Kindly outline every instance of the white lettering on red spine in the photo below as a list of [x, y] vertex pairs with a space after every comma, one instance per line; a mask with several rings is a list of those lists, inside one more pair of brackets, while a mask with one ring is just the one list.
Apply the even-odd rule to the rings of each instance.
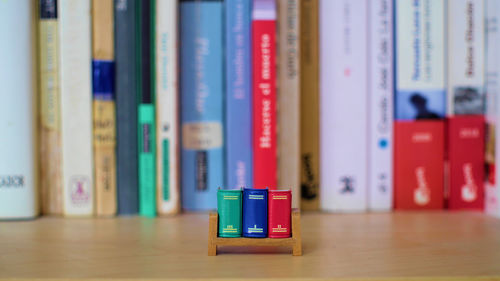
[[474, 180], [473, 171], [473, 167], [471, 163], [465, 163], [462, 167], [464, 178], [465, 184], [462, 186], [461, 191], [461, 197], [464, 201], [469, 202], [470, 202], [474, 201], [477, 197], [477, 191], [478, 189], [476, 184]]
[[426, 179], [425, 171], [425, 167], [420, 166], [415, 169], [415, 173], [417, 181], [417, 187], [414, 191], [414, 202], [418, 205], [422, 206], [428, 204], [430, 201], [430, 197], [431, 193]]
[[459, 137], [462, 138], [478, 138], [480, 134], [478, 128], [461, 128], [459, 132]]
[[432, 141], [432, 134], [428, 132], [417, 132], [412, 135], [412, 141], [415, 143], [427, 143]]
[[262, 65], [261, 74], [261, 78], [264, 82], [259, 83], [258, 87], [262, 96], [261, 113], [262, 122], [261, 126], [262, 130], [260, 133], [259, 142], [259, 148], [271, 148], [272, 144], [272, 117], [273, 111], [272, 107], [273, 105], [270, 96], [272, 93], [272, 87], [271, 83], [272, 73], [272, 67], [271, 36], [266, 33], [261, 35], [261, 41], [260, 45], [261, 51], [261, 61]]

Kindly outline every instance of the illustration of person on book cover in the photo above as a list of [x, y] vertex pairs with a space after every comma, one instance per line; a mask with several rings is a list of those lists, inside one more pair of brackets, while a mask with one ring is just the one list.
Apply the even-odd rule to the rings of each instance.
[[446, 109], [446, 100], [444, 91], [438, 90], [432, 90], [418, 91], [412, 90], [414, 91], [398, 91], [396, 95], [396, 119], [403, 120], [442, 119], [445, 115]]

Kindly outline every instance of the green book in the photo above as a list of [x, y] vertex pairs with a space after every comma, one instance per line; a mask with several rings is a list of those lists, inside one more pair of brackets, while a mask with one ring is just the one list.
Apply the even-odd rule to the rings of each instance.
[[242, 194], [241, 190], [225, 190], [219, 189], [217, 195], [217, 204], [219, 220], [218, 225], [218, 231], [219, 237], [241, 237], [242, 229]]

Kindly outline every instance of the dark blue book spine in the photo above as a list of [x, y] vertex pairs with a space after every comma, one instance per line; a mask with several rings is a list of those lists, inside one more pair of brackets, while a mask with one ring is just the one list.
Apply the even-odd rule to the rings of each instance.
[[268, 229], [268, 193], [267, 189], [253, 189], [245, 188], [243, 191], [243, 236], [246, 237], [262, 238], [267, 237]]
[[138, 211], [138, 174], [137, 113], [137, 98], [138, 100], [136, 72], [137, 67], [135, 39], [136, 40], [135, 26], [136, 22], [136, 0], [115, 0], [115, 32], [116, 78], [115, 82], [116, 98], [117, 130], [117, 182], [118, 214], [125, 215], [136, 214]]

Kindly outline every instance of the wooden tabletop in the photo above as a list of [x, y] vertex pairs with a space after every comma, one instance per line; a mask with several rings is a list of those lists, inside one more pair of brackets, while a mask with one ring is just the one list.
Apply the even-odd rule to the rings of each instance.
[[258, 247], [249, 248], [221, 247], [218, 256], [207, 257], [208, 214], [185, 214], [174, 217], [153, 219], [134, 217], [123, 217], [111, 219], [78, 219], [44, 218], [32, 221], [0, 222], [0, 278], [203, 278], [341, 278], [430, 277], [500, 276], [500, 220], [478, 213], [438, 212], [408, 212], [410, 213], [353, 214], [336, 215], [332, 214], [308, 213], [302, 215], [303, 256], [295, 257], [290, 254], [290, 248]]

